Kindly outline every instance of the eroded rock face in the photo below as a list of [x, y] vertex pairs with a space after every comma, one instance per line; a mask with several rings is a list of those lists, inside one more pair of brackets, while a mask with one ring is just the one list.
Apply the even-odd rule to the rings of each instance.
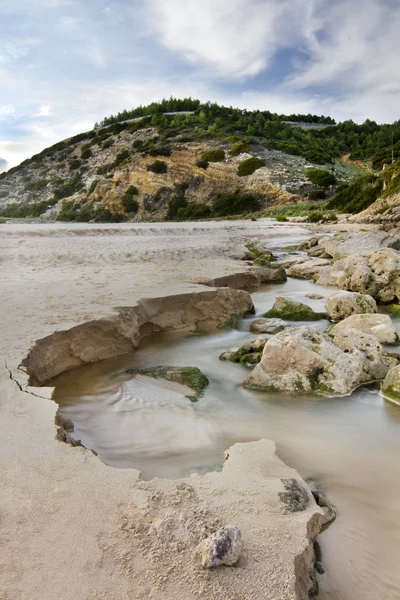
[[[334, 343], [327, 334], [316, 331], [310, 327], [298, 327], [287, 329], [275, 335], [266, 342], [260, 362], [247, 377], [243, 383], [245, 387], [278, 392], [315, 392], [328, 395], [346, 395], [362, 383], [377, 379], [378, 368], [383, 368], [379, 373], [382, 378], [386, 372], [386, 365], [378, 359], [379, 350], [376, 345], [376, 339], [365, 340], [364, 347], [359, 348], [354, 345], [352, 340], [348, 340], [344, 350]], [[367, 345], [373, 341], [375, 345]]]
[[284, 320], [277, 318], [265, 318], [261, 319], [257, 319], [253, 321], [250, 327], [250, 331], [257, 334], [260, 333], [275, 334], [287, 327], [288, 325]]
[[385, 248], [373, 252], [366, 256], [359, 254], [352, 255], [337, 261], [331, 266], [323, 269], [316, 280], [318, 284], [338, 287], [342, 289], [371, 295], [379, 301], [387, 303], [400, 298], [400, 252], [390, 248]]
[[396, 344], [398, 338], [395, 328], [389, 316], [382, 314], [356, 314], [348, 317], [335, 325], [329, 332], [331, 336], [335, 337], [339, 334], [351, 329], [356, 329], [368, 334], [375, 336], [381, 344]]
[[400, 405], [400, 365], [390, 368], [382, 385], [382, 393], [386, 399], [396, 404]]
[[400, 236], [396, 235], [390, 235], [381, 231], [368, 231], [364, 232], [351, 232], [342, 234], [338, 236], [320, 238], [317, 243], [319, 247], [323, 248], [325, 252], [336, 260], [339, 260], [351, 255], [362, 255], [366, 256], [373, 252], [382, 248], [389, 248], [400, 249]]
[[277, 296], [273, 306], [265, 315], [266, 318], [278, 318], [291, 321], [310, 321], [327, 317], [324, 313], [315, 313], [312, 308], [304, 304], [289, 298]]
[[372, 296], [341, 290], [343, 291], [334, 292], [328, 299], [325, 305], [329, 319], [333, 321], [339, 321], [344, 319], [353, 314], [372, 313], [377, 313], [377, 306], [375, 301]]
[[331, 261], [323, 258], [312, 258], [305, 256], [294, 262], [292, 264], [288, 269], [287, 273], [290, 277], [302, 279], [310, 279], [312, 280], [319, 276], [325, 268], [331, 264]]
[[360, 374], [360, 383], [375, 380], [380, 380], [384, 378], [388, 370], [387, 362], [386, 362], [382, 346], [374, 335], [367, 334], [360, 330], [356, 329], [348, 329], [344, 331], [336, 334], [333, 339], [334, 343], [342, 350], [346, 353], [352, 353], [360, 356], [362, 363], [362, 371]]
[[56, 332], [37, 341], [23, 362], [30, 377], [30, 383], [36, 385], [49, 380], [65, 370], [88, 363], [125, 354], [135, 349], [143, 336], [158, 332], [189, 329], [195, 326], [205, 329], [224, 324], [232, 316], [244, 315], [254, 310], [251, 298], [247, 292], [228, 288], [219, 288], [214, 290], [208, 290], [140, 300], [137, 305], [123, 309], [116, 315], [82, 324], [68, 330]]
[[204, 568], [213, 568], [222, 565], [232, 566], [239, 560], [243, 547], [243, 543], [241, 533], [238, 527], [229, 525], [212, 534], [200, 543], [202, 566]]

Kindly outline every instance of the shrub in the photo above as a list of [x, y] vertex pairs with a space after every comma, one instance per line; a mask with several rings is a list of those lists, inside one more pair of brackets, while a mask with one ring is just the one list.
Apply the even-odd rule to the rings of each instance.
[[259, 200], [250, 194], [241, 193], [237, 191], [233, 193], [222, 194], [217, 197], [213, 204], [213, 209], [216, 216], [222, 216], [254, 212], [258, 211], [260, 208], [260, 204]]
[[356, 213], [365, 209], [373, 203], [379, 196], [382, 190], [382, 181], [372, 174], [368, 174], [359, 178], [351, 183], [340, 186], [335, 196], [331, 199], [327, 205], [327, 209], [336, 209], [342, 212]]
[[311, 223], [318, 223], [318, 222], [323, 220], [323, 216], [322, 212], [316, 211], [311, 211], [308, 216], [308, 222]]
[[306, 171], [308, 177], [313, 184], [318, 185], [322, 187], [328, 187], [336, 184], [336, 179], [334, 175], [330, 172], [324, 169], [311, 168]]
[[209, 162], [201, 159], [196, 162], [196, 166], [205, 170], [208, 168], [209, 164]]
[[171, 221], [176, 219], [178, 212], [181, 208], [187, 208], [188, 204], [187, 200], [182, 196], [175, 196], [169, 201], [166, 219], [167, 220]]
[[152, 156], [167, 156], [167, 157], [171, 155], [171, 150], [169, 147], [165, 146], [159, 146], [149, 151], [149, 155]]
[[213, 150], [207, 151], [202, 155], [202, 159], [203, 161], [212, 162], [220, 162], [224, 160], [225, 158], [225, 153], [223, 149], [215, 149]]
[[39, 191], [47, 187], [49, 181], [44, 179], [38, 179], [32, 182], [31, 182], [26, 185], [26, 190], [33, 191]]
[[156, 160], [151, 164], [147, 166], [147, 171], [150, 171], [156, 173], [166, 173], [168, 169], [167, 170], [167, 165], [166, 163], [162, 161]]
[[94, 180], [93, 180], [89, 188], [88, 192], [88, 196], [92, 194], [94, 191], [98, 183], [98, 180], [96, 179]]
[[81, 160], [80, 160], [76, 158], [75, 159], [71, 159], [69, 163], [69, 167], [71, 170], [75, 170], [79, 168], [81, 164]]
[[250, 158], [245, 160], [241, 162], [238, 168], [237, 172], [239, 176], [246, 176], [250, 175], [260, 168], [266, 165], [265, 161], [259, 158], [255, 157]]
[[131, 185], [127, 190], [124, 195], [122, 199], [122, 203], [124, 210], [128, 213], [135, 213], [139, 210], [139, 205], [138, 201], [133, 197], [138, 195], [139, 191], [135, 186]]
[[115, 167], [119, 167], [118, 166], [129, 158], [130, 154], [127, 148], [123, 148], [117, 155], [114, 163]]
[[278, 214], [275, 219], [277, 220], [275, 221], [282, 222], [287, 222], [288, 220], [288, 219], [285, 215], [281, 214]]
[[75, 175], [74, 178], [69, 181], [65, 182], [54, 190], [54, 198], [57, 200], [71, 196], [76, 193], [84, 189], [84, 185], [81, 179], [80, 175]]
[[113, 162], [111, 163], [107, 163], [97, 168], [96, 173], [99, 175], [104, 175], [115, 169], [115, 163]]
[[323, 190], [311, 190], [308, 195], [309, 200], [319, 200], [326, 199], [326, 192]]
[[86, 160], [92, 157], [92, 153], [90, 149], [88, 149], [81, 152], [81, 158], [84, 160]]
[[251, 147], [251, 146], [247, 141], [243, 140], [237, 142], [232, 145], [230, 151], [230, 155], [235, 156], [240, 155], [238, 154], [244, 153], [250, 151]]
[[211, 208], [204, 204], [190, 203], [185, 207], [180, 208], [177, 213], [176, 218], [178, 221], [202, 219], [210, 217], [212, 213]]
[[140, 150], [142, 149], [144, 145], [144, 141], [140, 139], [133, 141], [132, 147], [136, 150]]
[[114, 141], [111, 137], [103, 141], [103, 142], [101, 146], [102, 150], [104, 150], [111, 147], [114, 143]]

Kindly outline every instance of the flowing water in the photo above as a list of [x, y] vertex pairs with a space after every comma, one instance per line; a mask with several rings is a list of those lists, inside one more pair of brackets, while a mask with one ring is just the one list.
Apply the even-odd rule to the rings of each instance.
[[[305, 478], [317, 479], [338, 509], [339, 515], [334, 524], [319, 537], [325, 573], [321, 579], [320, 600], [400, 600], [400, 482], [398, 465], [400, 453], [400, 408], [383, 401], [377, 385], [364, 386], [345, 398], [328, 398], [310, 395], [283, 395], [245, 390], [240, 385], [249, 370], [240, 365], [219, 361], [218, 356], [225, 350], [238, 347], [255, 335], [248, 332], [251, 319], [261, 317], [272, 305], [276, 295], [285, 295], [304, 302], [321, 312], [325, 300], [311, 300], [305, 297], [307, 292], [320, 293], [325, 297], [334, 291], [303, 280], [290, 279], [284, 284], [265, 286], [252, 295], [258, 315], [244, 320], [240, 330], [207, 335], [174, 334], [151, 336], [142, 342], [139, 350], [133, 354], [72, 370], [56, 378], [54, 398], [66, 418], [70, 418], [75, 424], [74, 436], [98, 453], [101, 460], [114, 467], [134, 467], [140, 469], [144, 478], [156, 476], [174, 478], [221, 468], [223, 451], [235, 442], [265, 438], [276, 440], [279, 456]], [[165, 384], [143, 376], [133, 377], [125, 372], [127, 368], [139, 368], [158, 365], [197, 366], [210, 379], [210, 386], [196, 404], [186, 398], [187, 389], [177, 384]], [[324, 320], [313, 323], [313, 327], [324, 328], [328, 323]], [[277, 241], [272, 239], [269, 246], [276, 250]]]

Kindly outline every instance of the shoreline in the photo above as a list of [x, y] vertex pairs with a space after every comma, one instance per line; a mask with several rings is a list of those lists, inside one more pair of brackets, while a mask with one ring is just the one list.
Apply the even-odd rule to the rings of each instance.
[[[6, 518], [0, 529], [6, 538], [8, 564], [4, 592], [14, 598], [53, 600], [55, 594], [62, 600], [80, 596], [86, 599], [143, 597], [144, 590], [153, 590], [153, 597], [162, 599], [183, 593], [185, 598], [212, 598], [221, 586], [249, 593], [252, 599], [264, 598], [268, 588], [275, 599], [306, 598], [309, 583], [307, 569], [312, 563], [312, 542], [319, 528], [320, 512], [310, 494], [308, 509], [289, 517], [279, 514], [278, 492], [283, 477], [294, 478], [305, 486], [298, 474], [278, 460], [271, 442], [237, 444], [230, 450], [229, 471], [241, 463], [240, 454], [250, 452], [254, 466], [260, 461], [272, 471], [263, 484], [251, 466], [227, 481], [226, 470], [182, 480], [154, 480], [144, 483], [135, 469], [113, 469], [102, 464], [92, 452], [55, 441], [54, 419], [56, 407], [50, 400], [20, 392], [4, 368], [5, 397], [1, 410], [7, 432], [2, 441], [2, 467], [7, 474], [4, 482]], [[137, 229], [132, 235], [84, 235], [85, 225], [72, 245], [64, 227], [48, 237], [34, 225], [5, 236], [0, 240], [5, 249], [2, 267], [7, 266], [4, 291], [9, 294], [8, 326], [3, 351], [8, 350], [7, 364], [12, 374], [27, 349], [35, 340], [58, 329], [61, 322], [60, 314], [65, 314], [62, 330], [87, 322], [92, 315], [102, 318], [115, 313], [111, 306], [127, 306], [126, 297], [133, 297], [128, 271], [144, 271], [146, 286], [136, 278], [133, 287], [154, 296], [161, 279], [175, 280], [175, 293], [204, 291], [205, 287], [187, 280], [191, 262], [199, 268], [195, 278], [225, 275], [237, 271], [241, 242], [251, 237], [288, 234], [292, 236], [296, 226], [276, 226], [259, 222], [160, 224], [157, 230], [167, 230], [158, 250], [151, 249], [154, 239], [143, 239], [154, 224], [105, 227], [112, 231]], [[118, 523], [122, 513], [130, 514], [132, 503], [147, 504], [149, 510], [164, 513], [151, 499], [161, 493], [169, 497], [160, 506], [171, 503], [183, 485], [194, 488], [192, 510], [214, 509], [221, 522], [237, 518], [250, 554], [244, 569], [237, 569], [235, 577], [228, 575], [229, 569], [218, 569], [210, 575], [193, 570], [191, 561], [183, 566], [184, 573], [167, 573], [150, 579], [120, 556], [125, 544]], [[258, 488], [275, 490], [268, 505], [258, 491], [253, 491], [249, 511], [244, 511], [238, 488], [248, 491], [251, 479]], [[266, 563], [252, 563], [250, 550], [261, 555], [275, 556], [278, 577], [262, 576]], [[95, 262], [103, 267], [92, 275], [101, 277], [104, 289], [101, 306], [95, 301], [96, 281], [77, 283], [77, 274], [83, 279], [94, 270]], [[126, 264], [126, 242], [132, 238], [143, 242], [138, 263]], [[277, 537], [270, 532], [261, 537], [252, 533], [256, 522], [262, 522], [279, 533]], [[30, 300], [20, 298], [13, 311], [13, 293], [21, 293], [22, 286]], [[54, 531], [63, 537], [62, 545], [54, 551]], [[18, 501], [10, 502], [14, 489], [20, 489]], [[14, 567], [16, 556], [24, 556], [21, 567]], [[91, 255], [88, 240], [98, 244]], [[41, 389], [40, 394], [51, 396], [51, 388]], [[282, 542], [287, 534], [292, 540], [290, 547]], [[74, 576], [83, 570], [87, 572], [74, 583]], [[296, 227], [299, 237], [308, 235], [302, 228]], [[161, 569], [162, 560], [152, 564], [156, 571]], [[268, 452], [256, 450], [269, 443]], [[173, 230], [178, 230], [177, 240], [172, 241]], [[78, 284], [79, 302], [73, 297]], [[211, 232], [218, 229], [218, 243]], [[186, 568], [193, 574], [188, 582]], [[120, 280], [120, 285], [114, 288], [113, 281]], [[22, 306], [17, 324], [14, 319]], [[138, 230], [144, 230], [144, 236], [137, 235]], [[56, 315], [51, 309], [57, 305]]]

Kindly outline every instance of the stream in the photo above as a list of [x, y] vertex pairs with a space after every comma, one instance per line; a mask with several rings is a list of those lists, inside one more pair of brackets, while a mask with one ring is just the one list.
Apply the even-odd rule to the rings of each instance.
[[[240, 346], [256, 336], [248, 331], [251, 321], [262, 316], [271, 307], [277, 295], [287, 296], [305, 303], [317, 311], [324, 311], [325, 298], [335, 290], [315, 285], [309, 281], [290, 279], [285, 283], [265, 285], [252, 295], [257, 314], [243, 320], [240, 329], [216, 334], [158, 334], [144, 339], [135, 353], [71, 370], [55, 378], [53, 399], [59, 404], [62, 415], [75, 423], [74, 436], [86, 446], [96, 451], [102, 461], [113, 467], [134, 467], [140, 470], [144, 479], [155, 477], [175, 478], [222, 468], [223, 451], [236, 442], [265, 438], [275, 440], [279, 457], [299, 472], [303, 478], [317, 480], [340, 513], [333, 525], [319, 537], [325, 574], [320, 577], [320, 600], [400, 600], [400, 483], [398, 464], [400, 452], [400, 408], [383, 400], [376, 384], [365, 385], [346, 398], [327, 398], [322, 396], [267, 393], [247, 390], [240, 386], [249, 370], [238, 364], [220, 361], [218, 357], [223, 351]], [[196, 404], [187, 399], [178, 383], [166, 385], [144, 376], [132, 377], [125, 369], [149, 367], [157, 365], [196, 366], [209, 378], [210, 385]], [[279, 239], [270, 238], [266, 244], [276, 254], [283, 253]], [[329, 322], [323, 320], [313, 323], [299, 323], [323, 329]], [[309, 300], [307, 293], [322, 294], [324, 300]], [[285, 244], [295, 244], [304, 238], [285, 238]]]

